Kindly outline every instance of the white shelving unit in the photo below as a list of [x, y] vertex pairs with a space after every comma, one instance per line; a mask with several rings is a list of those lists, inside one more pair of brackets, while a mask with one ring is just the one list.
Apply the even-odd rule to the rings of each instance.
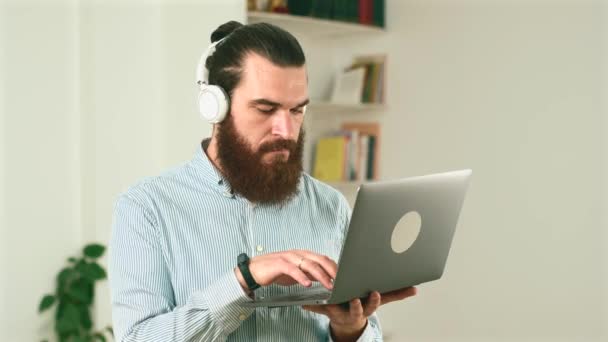
[[248, 19], [249, 23], [263, 22], [267, 22], [284, 28], [296, 36], [303, 35], [314, 37], [331, 37], [348, 36], [360, 34], [380, 34], [385, 32], [385, 29], [374, 26], [323, 19], [310, 17], [254, 11], [248, 12]]

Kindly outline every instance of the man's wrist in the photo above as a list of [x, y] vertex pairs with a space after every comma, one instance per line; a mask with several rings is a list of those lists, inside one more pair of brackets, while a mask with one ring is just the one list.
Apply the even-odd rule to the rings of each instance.
[[247, 285], [245, 280], [240, 271], [238, 267], [235, 267], [234, 270], [236, 276], [239, 283], [241, 287], [245, 293], [247, 295], [250, 297], [252, 296], [252, 292]]
[[251, 273], [249, 268], [250, 260], [249, 256], [245, 253], [241, 253], [237, 258], [237, 265], [239, 272], [245, 283], [249, 291], [253, 291], [259, 288], [260, 286], [256, 281]]
[[335, 324], [330, 322], [330, 327], [332, 338], [335, 342], [350, 341], [356, 341], [363, 333], [369, 321], [365, 319], [360, 322], [350, 325], [341, 325]]

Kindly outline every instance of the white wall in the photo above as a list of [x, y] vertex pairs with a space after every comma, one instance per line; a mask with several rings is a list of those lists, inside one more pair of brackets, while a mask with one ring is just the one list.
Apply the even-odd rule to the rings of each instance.
[[[108, 5], [104, 2], [83, 5], [81, 20], [82, 41], [81, 45], [83, 85], [86, 92], [83, 97], [84, 166], [84, 218], [88, 236], [92, 240], [107, 242], [109, 238], [113, 205], [117, 195], [142, 177], [156, 175], [164, 169], [192, 158], [198, 143], [202, 138], [210, 135], [210, 126], [199, 120], [195, 105], [196, 93], [194, 71], [200, 55], [208, 45], [211, 32], [219, 25], [229, 20], [244, 21], [245, 7], [241, 1], [208, 0], [204, 1], [168, 1], [116, 3]], [[111, 309], [107, 282], [99, 287], [97, 303], [98, 325], [103, 326], [111, 322]]]
[[[603, 74], [602, 90], [603, 98], [603, 107], [602, 107], [604, 115], [604, 132], [608, 132], [608, 118], [606, 114], [608, 111], [608, 66], [605, 62], [602, 66]], [[604, 178], [603, 197], [603, 206], [602, 210], [604, 214], [602, 226], [607, 228], [608, 224], [608, 179]], [[608, 20], [603, 19], [603, 57], [608, 56]], [[604, 171], [608, 170], [608, 143], [608, 134], [604, 134], [604, 145], [606, 149], [604, 152]], [[604, 18], [608, 18], [608, 4], [604, 0], [603, 7], [603, 14]], [[604, 230], [604, 236], [602, 240], [606, 246], [608, 243], [608, 230]], [[604, 248], [604, 259], [605, 265], [608, 265], [608, 248]], [[605, 312], [608, 312], [608, 296], [605, 296], [604, 303]], [[608, 284], [608, 272], [604, 272], [605, 284]], [[608, 335], [608, 327], [605, 327], [605, 334]]]
[[601, 93], [606, 59], [602, 24], [607, 19], [599, 1], [390, 1], [388, 16], [389, 88], [389, 109], [383, 117], [384, 139], [381, 168], [384, 179], [468, 167], [474, 170], [473, 181], [468, 195], [444, 278], [436, 283], [420, 286], [420, 295], [411, 301], [387, 306], [382, 312], [384, 327], [394, 340], [437, 341], [523, 341], [598, 341], [607, 339], [608, 305], [607, 261], [603, 251], [608, 245], [602, 211], [606, 206], [606, 113]]
[[2, 194], [4, 198], [1, 237], [2, 245], [0, 271], [3, 280], [0, 284], [0, 292], [3, 298], [0, 313], [0, 340], [13, 341], [36, 341], [45, 335], [41, 332], [50, 322], [50, 315], [39, 317], [36, 312], [38, 303], [43, 294], [52, 290], [56, 273], [69, 255], [77, 251], [81, 242], [79, 195], [79, 152], [77, 96], [77, 67], [76, 14], [73, 2], [65, 0], [48, 5], [23, 3], [3, 4], [0, 25], [3, 58], [0, 68], [4, 85], [2, 113]]
[[[5, 136], [5, 125], [4, 123], [6, 114], [5, 95], [5, 79], [0, 76], [0, 237], [6, 236], [5, 205], [5, 175], [4, 177], [5, 169], [5, 147], [6, 143]], [[4, 272], [7, 259], [4, 252], [7, 250], [7, 241], [3, 237], [0, 241], [0, 283], [4, 284], [7, 278]], [[5, 49], [0, 49], [0, 75], [5, 73]], [[0, 285], [0, 309], [6, 307], [6, 294], [2, 285]], [[0, 47], [5, 47], [6, 35], [3, 25], [0, 24]], [[5, 10], [4, 6], [0, 6], [0, 23], [5, 23]], [[5, 329], [4, 325], [0, 323], [0, 336], [2, 336]], [[0, 322], [4, 321], [4, 310], [0, 310]]]
[[196, 105], [198, 89], [195, 85], [195, 69], [201, 55], [210, 43], [210, 35], [218, 26], [230, 20], [235, 20], [245, 24], [246, 10], [245, 3], [241, 0], [224, 1], [220, 0], [208, 0], [204, 1], [193, 0], [189, 1], [168, 1], [163, 5], [161, 23], [162, 27], [163, 57], [165, 68], [163, 72], [163, 92], [166, 98], [164, 110], [166, 114], [165, 121], [167, 138], [167, 160], [172, 166], [192, 157], [198, 144], [202, 138], [210, 136], [211, 132], [211, 125], [205, 124], [199, 117]]

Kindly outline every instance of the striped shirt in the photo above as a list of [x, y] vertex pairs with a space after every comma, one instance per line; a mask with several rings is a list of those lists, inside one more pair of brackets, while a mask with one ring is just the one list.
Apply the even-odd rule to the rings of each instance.
[[[306, 249], [338, 259], [350, 216], [349, 206], [341, 193], [305, 174], [301, 176], [296, 197], [282, 206], [251, 203], [241, 196], [232, 194], [228, 183], [210, 161], [201, 145], [192, 160], [159, 176], [142, 180], [120, 195], [115, 204], [110, 250], [109, 272], [114, 332], [118, 341], [330, 341], [328, 317], [304, 310], [298, 306], [269, 308], [244, 308], [239, 304], [250, 300], [239, 284], [234, 272], [237, 256], [244, 252], [253, 257], [262, 254], [294, 249]], [[255, 296], [267, 296], [302, 291], [301, 285], [288, 286], [270, 285], [255, 290]], [[359, 341], [382, 341], [379, 322], [375, 314], [370, 319]]]

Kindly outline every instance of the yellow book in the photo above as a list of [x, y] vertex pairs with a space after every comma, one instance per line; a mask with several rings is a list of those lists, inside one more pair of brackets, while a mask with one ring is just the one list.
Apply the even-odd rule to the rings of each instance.
[[346, 139], [342, 136], [333, 136], [333, 137], [320, 138], [317, 144], [313, 176], [314, 177], [322, 181], [341, 181], [345, 178], [343, 176], [345, 159]]

